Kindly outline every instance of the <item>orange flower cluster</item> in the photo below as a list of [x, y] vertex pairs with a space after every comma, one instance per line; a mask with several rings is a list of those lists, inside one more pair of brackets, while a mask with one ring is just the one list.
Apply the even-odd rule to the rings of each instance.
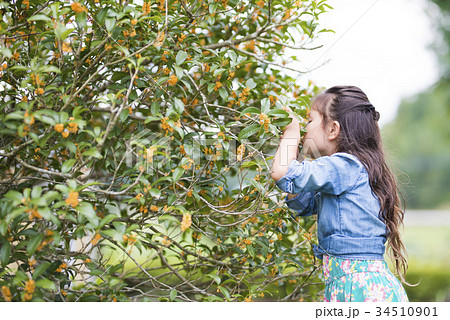
[[161, 128], [166, 131], [166, 136], [170, 130], [172, 133], [174, 129], [167, 123], [168, 117], [165, 117], [161, 119]]
[[279, 99], [278, 98], [271, 95], [269, 95], [269, 99], [272, 105], [276, 103], [275, 102]]
[[306, 240], [311, 241], [312, 237], [312, 234], [311, 234], [307, 232], [302, 236], [306, 239]]
[[65, 52], [72, 52], [72, 50], [70, 46], [65, 42], [63, 42], [62, 47], [62, 51]]
[[265, 2], [264, 0], [261, 0], [257, 2], [257, 5], [262, 8], [264, 6]]
[[170, 239], [169, 240], [167, 236], [164, 236], [163, 241], [162, 239], [162, 244], [167, 247], [170, 246], [172, 241]]
[[151, 205], [150, 210], [156, 212], [159, 210], [159, 207], [154, 205]]
[[68, 123], [68, 131], [71, 133], [76, 133], [78, 131], [78, 127], [77, 123], [73, 122], [69, 122], [71, 123]]
[[24, 301], [30, 300], [32, 299], [32, 295], [35, 289], [35, 284], [34, 280], [30, 279], [26, 282], [25, 287], [25, 292], [26, 292], [24, 296]]
[[164, 67], [163, 72], [168, 75], [168, 73], [169, 75], [171, 71], [169, 70], [171, 69], [165, 68]]
[[194, 162], [194, 160], [188, 157], [189, 161], [188, 159], [188, 164], [182, 165], [182, 166], [185, 170], [189, 170]]
[[238, 161], [242, 161], [242, 158], [245, 152], [245, 148], [246, 148], [244, 144], [242, 144], [238, 147], [237, 152], [237, 159]]
[[135, 196], [135, 199], [139, 201], [142, 196], [143, 198], [143, 194], [141, 193], [139, 193], [139, 194]]
[[286, 11], [284, 17], [283, 16], [282, 20], [286, 20], [290, 18], [291, 16], [291, 9], [290, 9]]
[[131, 245], [135, 243], [136, 241], [136, 237], [134, 235], [126, 236], [128, 235], [123, 235], [123, 241], [128, 243], [128, 245]]
[[30, 73], [30, 77], [34, 85], [37, 85], [39, 87], [44, 84], [44, 80], [43, 82], [40, 78], [40, 76], [41, 75], [32, 73], [31, 75]]
[[136, 20], [138, 19], [133, 19], [129, 22], [133, 25], [136, 25], [138, 21]]
[[12, 300], [12, 296], [10, 290], [7, 286], [2, 286], [2, 295], [5, 301], [7, 302], [11, 302]]
[[8, 66], [7, 62], [4, 62], [0, 67], [0, 72], [7, 69], [7, 65]]
[[246, 88], [244, 88], [242, 92], [239, 95], [239, 101], [240, 101], [244, 102], [247, 98], [250, 92], [250, 90], [247, 86]]
[[165, 34], [162, 32], [158, 34], [156, 39], [153, 45], [155, 47], [161, 46], [163, 43], [165, 39]]
[[169, 78], [168, 83], [173, 86], [174, 85], [177, 83], [178, 79], [175, 75], [171, 75]]
[[183, 232], [188, 229], [191, 225], [192, 224], [191, 215], [189, 213], [185, 213], [184, 215], [183, 213], [183, 218], [181, 224], [181, 231]]
[[28, 10], [30, 6], [29, 0], [23, 0], [22, 3], [22, 4], [26, 6], [25, 10]]
[[264, 128], [267, 132], [269, 125], [270, 121], [269, 117], [265, 114], [263, 113], [259, 115], [260, 120], [259, 121], [260, 124], [264, 124]]
[[72, 191], [70, 191], [68, 196], [65, 202], [68, 206], [72, 206], [74, 208], [78, 205], [79, 201], [78, 200], [78, 196], [79, 196], [78, 192]]
[[253, 52], [255, 51], [255, 40], [251, 40], [249, 41], [245, 44], [244, 48], [249, 50]]
[[64, 130], [64, 124], [56, 124], [54, 127], [55, 130], [60, 133]]
[[26, 209], [25, 212], [29, 214], [29, 220], [31, 221], [35, 219], [42, 219], [42, 217], [39, 213], [38, 210], [34, 208], [35, 209]]
[[164, 51], [162, 57], [161, 58], [164, 62], [168, 62], [168, 58], [167, 60], [166, 55], [169, 56], [169, 52], [168, 51]]
[[182, 34], [178, 37], [178, 41], [181, 42], [183, 42], [186, 37], [186, 35]]
[[185, 150], [183, 145], [181, 145], [179, 146], [180, 150], [180, 152], [179, 150], [180, 154], [184, 155], [188, 155], [187, 154]]
[[34, 124], [35, 120], [34, 116], [33, 115], [29, 115], [28, 111], [26, 111], [24, 115], [24, 120], [25, 124], [31, 125]]
[[65, 262], [61, 264], [56, 270], [56, 272], [63, 272], [61, 271], [67, 268], [67, 264]]
[[146, 15], [150, 14], [151, 13], [151, 9], [150, 6], [151, 6], [149, 2], [144, 2], [143, 4], [142, 11], [143, 9], [143, 14]]
[[87, 11], [86, 7], [81, 5], [81, 4], [77, 2], [73, 2], [72, 4], [71, 2], [71, 9], [77, 13], [81, 13], [82, 12]]
[[158, 9], [161, 11], [165, 11], [165, 0], [158, 0], [159, 2]]
[[101, 237], [97, 232], [94, 237], [90, 240], [90, 242], [92, 245], [96, 245], [101, 238]]
[[215, 87], [214, 86], [214, 91], [218, 91], [221, 86], [222, 88], [222, 83], [221, 83], [217, 81]]

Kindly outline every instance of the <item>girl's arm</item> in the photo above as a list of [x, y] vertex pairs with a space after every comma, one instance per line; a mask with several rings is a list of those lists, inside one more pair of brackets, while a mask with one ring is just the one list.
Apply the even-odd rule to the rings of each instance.
[[[297, 159], [299, 152], [299, 145], [301, 137], [300, 134], [300, 126], [299, 121], [292, 115], [292, 111], [288, 106], [284, 109], [289, 112], [289, 116], [292, 118], [292, 122], [286, 126], [285, 130], [273, 160], [271, 171], [271, 176], [276, 182], [280, 179], [287, 173], [289, 165], [292, 160]], [[289, 199], [295, 197], [296, 193], [291, 195], [293, 196], [289, 195]]]

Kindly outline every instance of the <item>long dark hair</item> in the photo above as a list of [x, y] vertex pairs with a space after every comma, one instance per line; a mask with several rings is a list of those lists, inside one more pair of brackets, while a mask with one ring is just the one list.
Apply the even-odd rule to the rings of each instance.
[[334, 86], [315, 96], [312, 101], [312, 108], [318, 111], [323, 117], [324, 128], [329, 122], [336, 121], [340, 124], [340, 132], [336, 140], [336, 152], [345, 152], [356, 156], [366, 168], [372, 192], [380, 201], [380, 210], [378, 216], [386, 225], [387, 244], [390, 249], [388, 255], [395, 263], [396, 270], [403, 283], [411, 285], [405, 281], [404, 276], [408, 267], [406, 250], [401, 240], [399, 228], [403, 223], [404, 209], [402, 210], [396, 178], [386, 163], [382, 143], [380, 129], [378, 125], [379, 113], [371, 103], [366, 95], [360, 88], [353, 86]]

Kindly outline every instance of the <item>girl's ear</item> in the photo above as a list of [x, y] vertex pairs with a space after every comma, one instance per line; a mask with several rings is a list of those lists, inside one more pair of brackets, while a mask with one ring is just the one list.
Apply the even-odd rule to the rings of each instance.
[[340, 130], [340, 125], [338, 121], [334, 121], [330, 124], [329, 128], [328, 139], [331, 140], [335, 140], [339, 134]]

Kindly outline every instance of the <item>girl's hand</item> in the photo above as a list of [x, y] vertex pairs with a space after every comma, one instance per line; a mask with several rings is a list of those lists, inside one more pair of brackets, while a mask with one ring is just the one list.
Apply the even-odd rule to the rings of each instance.
[[288, 106], [285, 106], [281, 108], [283, 109], [283, 110], [289, 113], [289, 117], [292, 118], [292, 122], [287, 126], [295, 125], [298, 125], [299, 123], [299, 122], [295, 116], [294, 117], [294, 113], [292, 109]]

